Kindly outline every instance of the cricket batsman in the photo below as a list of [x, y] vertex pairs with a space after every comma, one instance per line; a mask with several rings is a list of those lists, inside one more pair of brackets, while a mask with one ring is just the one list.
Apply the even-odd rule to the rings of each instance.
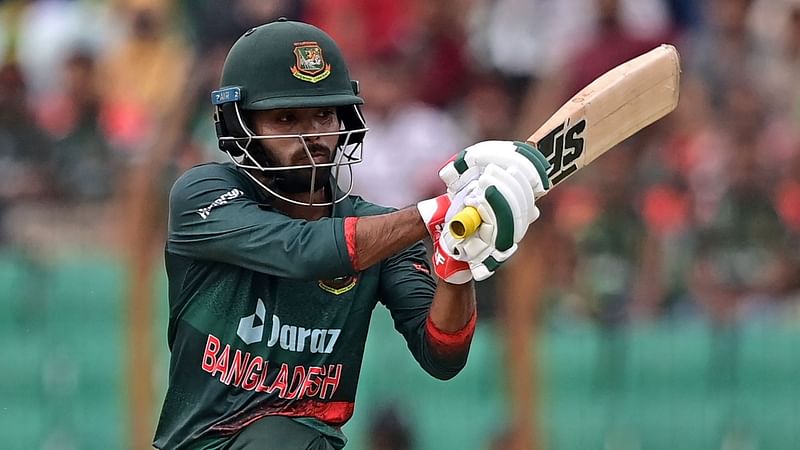
[[[375, 205], [349, 193], [353, 185], [339, 176], [361, 160], [362, 143], [367, 127], [358, 106], [364, 103], [335, 42], [322, 30], [304, 23], [281, 19], [246, 31], [231, 48], [224, 65], [219, 89], [212, 93], [219, 146], [231, 162], [203, 164], [190, 169], [177, 179], [171, 191], [165, 259], [169, 283], [169, 383], [153, 444], [160, 449], [342, 449], [347, 441], [340, 427], [351, 419], [370, 317], [378, 301], [386, 306], [414, 358], [426, 372], [441, 380], [451, 379], [464, 367], [476, 322], [474, 281], [489, 278], [516, 250], [517, 244], [539, 213], [533, 199], [547, 188], [546, 159], [530, 144], [501, 141], [482, 142], [463, 150], [442, 168], [443, 194], [400, 211]], [[474, 234], [457, 240], [446, 227], [448, 220], [469, 205], [479, 212], [482, 224]], [[431, 261], [421, 240], [432, 237], [434, 254]], [[396, 158], [403, 158], [403, 148], [396, 148]]]

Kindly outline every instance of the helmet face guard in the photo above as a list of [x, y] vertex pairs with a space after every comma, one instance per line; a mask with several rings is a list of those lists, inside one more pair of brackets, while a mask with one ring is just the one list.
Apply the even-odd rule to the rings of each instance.
[[[328, 206], [343, 200], [353, 190], [352, 165], [361, 161], [362, 140], [368, 128], [358, 106], [364, 102], [358, 95], [358, 83], [351, 79], [339, 49], [330, 37], [321, 30], [308, 24], [280, 20], [247, 31], [232, 47], [226, 59], [221, 80], [222, 88], [212, 93], [212, 102], [215, 107], [215, 125], [219, 148], [254, 181], [271, 195], [293, 204], [308, 206]], [[341, 130], [323, 133], [261, 136], [254, 133], [245, 118], [248, 111], [288, 108], [310, 108], [315, 107], [336, 107]], [[287, 138], [300, 140], [308, 158], [308, 164], [288, 166], [272, 166], [261, 161], [254, 152], [263, 152], [264, 148], [256, 141]], [[289, 198], [252, 174], [256, 171], [265, 174], [267, 179], [279, 178], [281, 171], [311, 170], [308, 202]], [[330, 201], [316, 204], [312, 200], [318, 176], [329, 172], [337, 182], [343, 165], [349, 173], [349, 186], [344, 190], [334, 188]], [[307, 138], [335, 135], [339, 137], [332, 161], [328, 163], [315, 163], [307, 144]]]
[[[212, 101], [216, 104], [216, 116], [224, 115], [226, 109], [235, 116], [217, 120], [218, 137], [220, 149], [226, 153], [234, 164], [242, 169], [255, 182], [270, 194], [282, 200], [293, 204], [307, 206], [327, 206], [340, 202], [349, 195], [353, 187], [352, 165], [362, 161], [362, 138], [368, 129], [364, 127], [330, 132], [280, 135], [259, 135], [253, 132], [247, 124], [235, 100], [217, 104], [218, 98], [234, 98], [240, 95], [233, 92], [239, 88], [227, 88], [227, 92], [214, 91]], [[285, 166], [273, 166], [263, 163], [251, 151], [265, 151], [257, 142], [278, 139], [297, 139], [302, 144], [308, 159], [308, 164]], [[251, 171], [259, 171], [267, 174], [295, 170], [310, 170], [309, 199], [305, 202], [289, 198], [252, 175]], [[329, 202], [312, 202], [319, 170], [329, 168], [334, 179], [339, 180], [343, 165], [349, 174], [347, 187], [336, 191]], [[332, 163], [316, 163], [306, 142], [309, 137], [339, 136]], [[237, 137], [228, 133], [220, 133], [220, 127], [235, 120], [235, 129], [241, 130]], [[360, 111], [352, 104], [353, 113], [360, 116]], [[230, 103], [230, 107], [221, 106], [226, 103]], [[344, 121], [340, 121], [342, 127], [345, 127]]]

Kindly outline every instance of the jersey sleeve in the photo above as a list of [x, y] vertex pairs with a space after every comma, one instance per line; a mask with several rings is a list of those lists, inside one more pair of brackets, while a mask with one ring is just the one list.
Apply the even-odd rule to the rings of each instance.
[[242, 180], [235, 170], [219, 165], [206, 165], [193, 168], [177, 180], [170, 193], [169, 232], [166, 251], [193, 259], [221, 262], [280, 277], [295, 279], [323, 279], [352, 274], [354, 270], [348, 249], [343, 218], [325, 218], [314, 221], [295, 219], [263, 207], [248, 194]]
[[[459, 343], [449, 342], [432, 332], [428, 317], [436, 286], [423, 243], [419, 243], [384, 261], [381, 270], [381, 300], [390, 311], [396, 329], [403, 335], [412, 354], [423, 369], [434, 377], [445, 380], [454, 377], [466, 364], [470, 340], [459, 339]], [[468, 326], [474, 326], [473, 319]]]

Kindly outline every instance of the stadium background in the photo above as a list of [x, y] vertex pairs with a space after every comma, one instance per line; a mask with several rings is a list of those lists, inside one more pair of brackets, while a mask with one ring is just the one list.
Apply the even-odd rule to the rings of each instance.
[[148, 449], [166, 381], [166, 293], [162, 257], [166, 191], [178, 173], [196, 163], [224, 156], [215, 149], [209, 97], [228, 46], [248, 27], [281, 16], [304, 19], [325, 28], [341, 43], [355, 78], [361, 79], [369, 128], [362, 166], [356, 169], [356, 192], [375, 202], [401, 207], [441, 191], [435, 169], [455, 151], [478, 140], [524, 138], [568, 97], [603, 71], [663, 41], [677, 45], [684, 63], [681, 105], [673, 115], [628, 141], [541, 201], [542, 216], [511, 265], [480, 287], [480, 321], [467, 369], [451, 383], [430, 379], [416, 366], [382, 308], [374, 313], [354, 419], [346, 428], [353, 449], [800, 449], [800, 2], [793, 0], [271, 0], [38, 0], [1, 0], [0, 5], [0, 375], [0, 447], [11, 449]]

